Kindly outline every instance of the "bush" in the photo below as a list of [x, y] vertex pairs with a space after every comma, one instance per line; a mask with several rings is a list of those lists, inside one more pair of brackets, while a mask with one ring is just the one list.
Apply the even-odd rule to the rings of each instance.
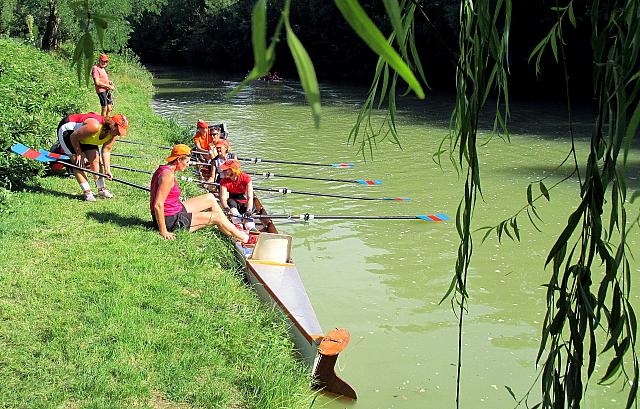
[[82, 112], [89, 104], [87, 88], [78, 86], [76, 78], [68, 66], [48, 54], [15, 40], [0, 38], [0, 188], [19, 189], [43, 172], [44, 168], [40, 163], [21, 157], [10, 152], [10, 146], [17, 142], [33, 147], [48, 149], [56, 139], [55, 132], [61, 118], [72, 113]]

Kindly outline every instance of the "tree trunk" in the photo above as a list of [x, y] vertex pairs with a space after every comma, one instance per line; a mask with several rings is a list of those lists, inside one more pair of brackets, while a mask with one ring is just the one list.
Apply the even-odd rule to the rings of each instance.
[[50, 11], [45, 32], [43, 37], [42, 44], [42, 49], [48, 51], [48, 50], [57, 49], [60, 43], [59, 38], [59, 29], [60, 19], [58, 15], [58, 5], [56, 0], [49, 0], [49, 11]]

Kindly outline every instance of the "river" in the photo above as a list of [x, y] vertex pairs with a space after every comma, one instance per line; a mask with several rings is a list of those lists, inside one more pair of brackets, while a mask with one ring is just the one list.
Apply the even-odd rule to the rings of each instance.
[[[297, 82], [254, 83], [230, 100], [224, 97], [238, 82], [239, 78], [155, 68], [157, 94], [153, 103], [155, 111], [192, 127], [199, 119], [227, 123], [233, 150], [242, 156], [324, 163], [355, 162], [353, 170], [264, 164], [242, 165], [248, 170], [321, 177], [383, 180], [383, 185], [371, 187], [292, 179], [255, 180], [255, 185], [346, 195], [365, 195], [381, 197], [410, 197], [412, 201], [362, 201], [291, 195], [260, 195], [271, 213], [371, 215], [408, 215], [446, 213], [452, 220], [440, 224], [413, 220], [314, 221], [307, 223], [276, 222], [280, 231], [294, 235], [293, 255], [324, 330], [343, 326], [351, 332], [351, 343], [339, 360], [339, 374], [356, 388], [360, 397], [355, 403], [323, 396], [317, 399], [313, 408], [436, 408], [455, 407], [458, 320], [449, 300], [439, 303], [449, 285], [453, 272], [458, 243], [455, 221], [456, 210], [463, 191], [463, 176], [459, 179], [446, 154], [440, 167], [432, 158], [446, 134], [452, 99], [438, 95], [419, 103], [408, 97], [400, 102], [398, 115], [401, 149], [387, 139], [378, 144], [373, 160], [364, 161], [356, 146], [349, 146], [346, 141], [367, 88], [321, 83], [322, 111], [321, 127], [317, 130]], [[505, 385], [520, 398], [537, 379], [535, 362], [545, 310], [545, 294], [549, 271], [544, 269], [544, 259], [578, 199], [578, 179], [571, 179], [550, 191], [551, 201], [537, 201], [541, 221], [537, 232], [524, 214], [519, 220], [521, 243], [504, 237], [501, 244], [493, 234], [481, 245], [482, 233], [477, 233], [468, 284], [470, 298], [463, 331], [461, 406], [467, 408], [507, 408], [516, 406]], [[559, 104], [514, 102], [510, 143], [497, 138], [479, 148], [484, 199], [478, 202], [474, 226], [494, 225], [526, 205], [526, 185], [546, 176], [545, 184], [550, 187], [570, 172], [567, 167], [556, 169], [568, 151], [566, 111]], [[619, 383], [609, 386], [596, 385], [608, 362], [601, 360], [588, 390], [585, 408], [623, 408], [626, 397]], [[633, 150], [629, 188], [639, 189], [638, 150]], [[579, 155], [584, 158], [588, 131], [578, 112]], [[534, 386], [529, 406], [539, 402], [539, 386]], [[630, 249], [638, 249], [638, 228], [630, 239]], [[632, 273], [640, 271], [637, 260], [633, 262]], [[638, 291], [634, 291], [633, 301], [638, 309]], [[377, 112], [373, 118], [380, 122], [382, 114]]]

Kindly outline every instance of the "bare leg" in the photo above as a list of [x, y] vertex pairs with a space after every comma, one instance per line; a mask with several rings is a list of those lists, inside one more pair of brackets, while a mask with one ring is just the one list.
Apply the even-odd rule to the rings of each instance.
[[192, 213], [192, 220], [190, 230], [192, 232], [209, 225], [215, 224], [223, 233], [231, 237], [235, 237], [243, 242], [247, 240], [247, 234], [237, 229], [227, 218], [218, 204], [217, 200], [213, 194], [209, 193], [189, 199], [183, 203], [187, 212]]
[[[89, 169], [93, 171], [93, 172], [97, 172], [101, 171], [99, 158], [98, 154], [98, 150], [90, 150], [85, 152], [86, 157], [89, 162]], [[97, 181], [99, 177], [97, 175], [93, 175], [95, 181]]]
[[101, 116], [106, 117], [104, 116], [108, 116], [107, 115], [108, 106], [102, 106], [101, 109]]

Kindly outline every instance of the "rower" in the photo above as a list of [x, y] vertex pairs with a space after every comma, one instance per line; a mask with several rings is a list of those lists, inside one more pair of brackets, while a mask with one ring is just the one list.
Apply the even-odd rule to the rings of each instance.
[[212, 161], [213, 165], [213, 181], [219, 183], [222, 177], [221, 165], [225, 162], [230, 159], [237, 159], [236, 154], [230, 152], [230, 146], [228, 140], [222, 139], [215, 143], [217, 155]]
[[167, 163], [158, 167], [152, 177], [151, 184], [150, 209], [154, 225], [164, 239], [175, 240], [174, 230], [183, 229], [192, 232], [209, 225], [216, 225], [223, 233], [244, 243], [248, 243], [250, 238], [246, 233], [237, 229], [225, 216], [217, 202], [216, 197], [210, 193], [191, 198], [183, 202], [180, 201], [180, 189], [175, 176], [175, 171], [183, 171], [189, 167], [191, 149], [187, 145], [179, 144], [173, 147], [170, 156], [165, 159]]
[[[257, 231], [255, 224], [251, 216], [254, 210], [253, 206], [254, 202], [253, 186], [250, 176], [240, 171], [240, 162], [235, 159], [229, 159], [220, 166], [222, 173], [222, 178], [220, 182], [220, 201], [226, 213], [232, 215], [232, 222], [238, 227], [242, 227], [242, 221], [244, 221], [244, 228], [250, 231]], [[244, 214], [244, 219], [240, 215]]]
[[207, 122], [202, 120], [198, 120], [197, 125], [197, 130], [193, 139], [196, 149], [207, 153], [200, 153], [199, 160], [208, 162], [216, 156], [214, 149], [215, 142], [220, 138], [219, 132], [212, 131]]

